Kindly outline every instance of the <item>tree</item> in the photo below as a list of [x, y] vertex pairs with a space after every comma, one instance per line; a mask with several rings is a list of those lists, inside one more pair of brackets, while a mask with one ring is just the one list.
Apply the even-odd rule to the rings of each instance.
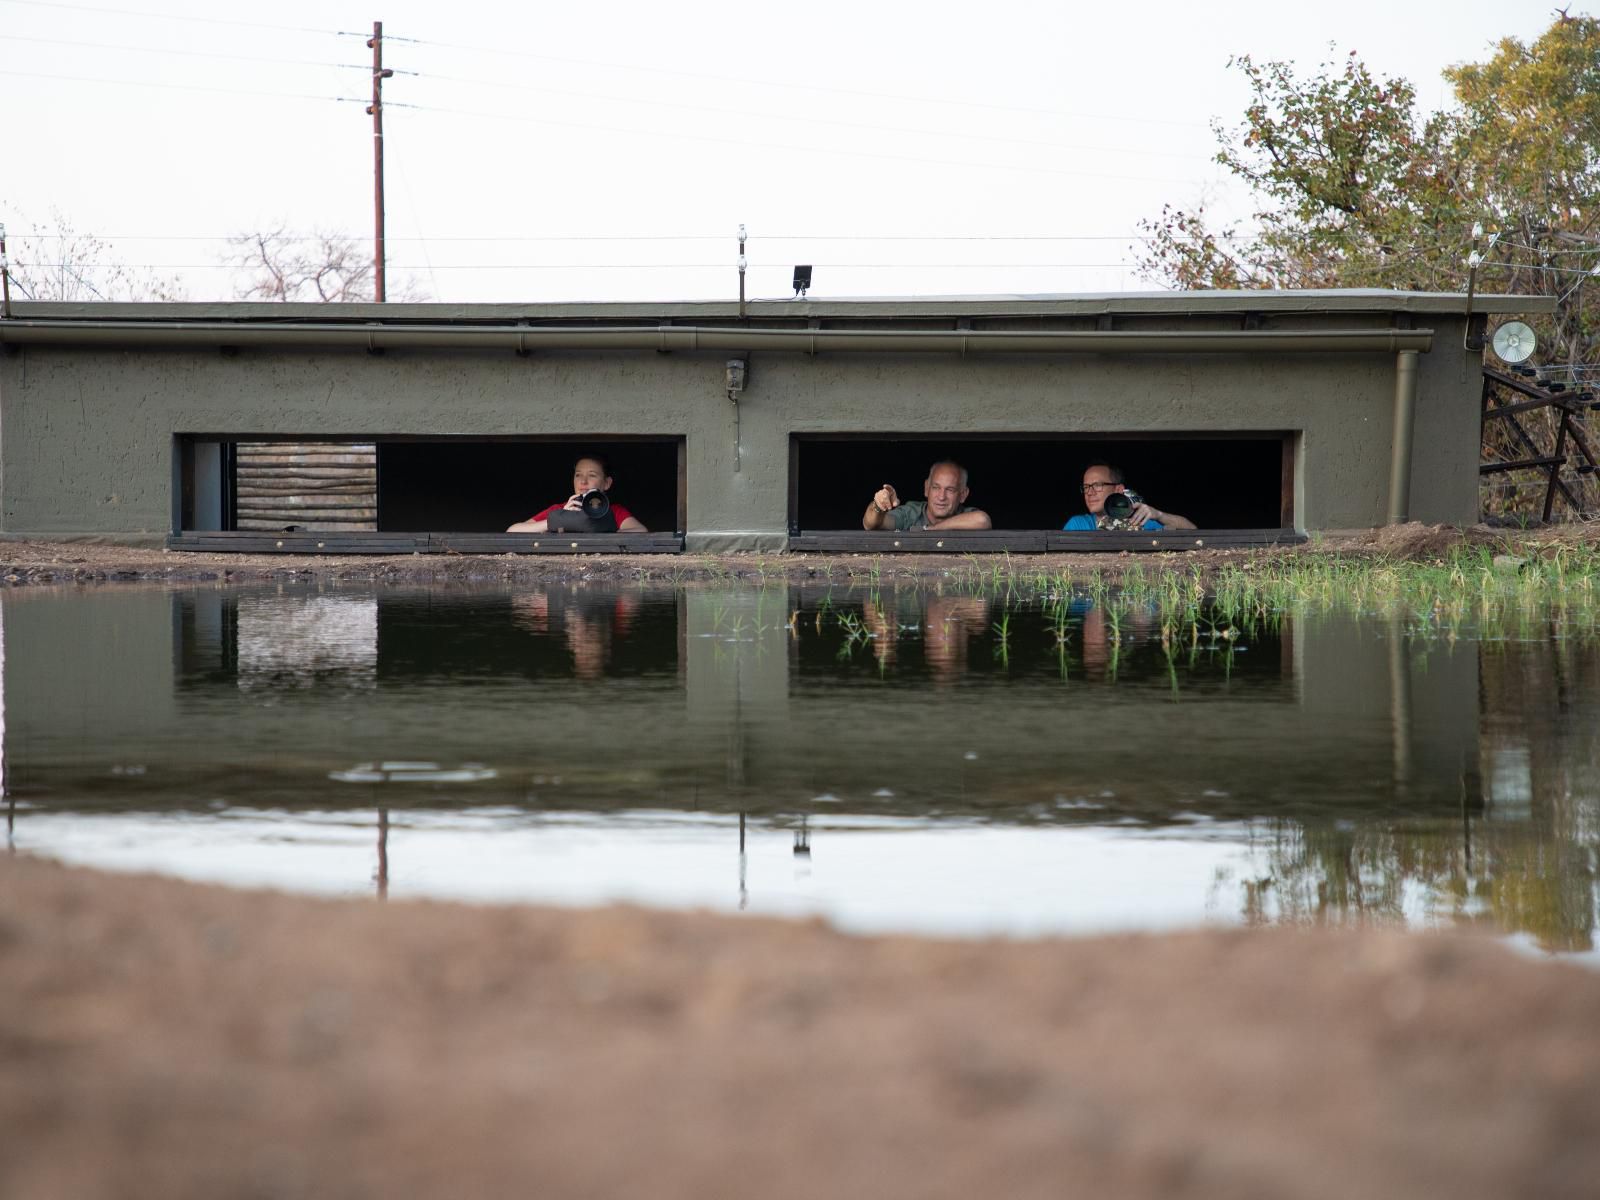
[[1479, 288], [1557, 297], [1557, 314], [1538, 321], [1546, 362], [1586, 363], [1600, 348], [1600, 328], [1587, 305], [1600, 261], [1600, 20], [1563, 14], [1532, 45], [1504, 38], [1489, 61], [1446, 70], [1458, 103], [1449, 111], [1420, 117], [1409, 81], [1375, 78], [1354, 53], [1301, 79], [1289, 63], [1256, 64], [1248, 55], [1230, 61], [1249, 81], [1253, 98], [1236, 130], [1212, 122], [1221, 147], [1216, 160], [1249, 186], [1260, 205], [1249, 222], [1215, 229], [1202, 204], [1191, 211], [1171, 206], [1140, 226], [1150, 239], [1136, 254], [1145, 276], [1175, 287], [1368, 287], [1454, 291], [1464, 288], [1475, 223], [1486, 227]]
[[231, 253], [226, 257], [230, 264], [251, 274], [251, 281], [237, 290], [241, 299], [325, 302], [370, 301], [375, 298], [372, 258], [351, 238], [318, 230], [308, 239], [290, 235], [282, 224], [270, 231], [247, 234], [230, 239]]
[[93, 235], [80, 232], [61, 212], [52, 210], [50, 224], [33, 226], [32, 232], [17, 238], [8, 245], [9, 271], [12, 285], [25, 299], [67, 301], [170, 301], [184, 298], [182, 285], [174, 278], [159, 276], [149, 269], [128, 265], [116, 257], [108, 243]]
[[[317, 230], [308, 236], [290, 234], [282, 223], [269, 231], [246, 234], [230, 239], [231, 252], [225, 258], [232, 266], [250, 273], [250, 280], [236, 291], [239, 298], [275, 301], [332, 302], [374, 301], [376, 293], [371, 247], [349, 236]], [[410, 280], [397, 283], [392, 277], [386, 281], [389, 298], [408, 301], [426, 298]]]

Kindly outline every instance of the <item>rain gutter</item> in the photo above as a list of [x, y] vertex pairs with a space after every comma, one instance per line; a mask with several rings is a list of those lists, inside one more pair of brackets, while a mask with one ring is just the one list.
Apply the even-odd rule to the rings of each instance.
[[525, 353], [543, 350], [745, 351], [925, 353], [1233, 353], [1426, 352], [1432, 348], [1432, 329], [1133, 331], [892, 330], [764, 328], [666, 325], [622, 327], [294, 322], [274, 323], [44, 319], [0, 319], [0, 344], [153, 347], [325, 346], [370, 349], [507, 349]]

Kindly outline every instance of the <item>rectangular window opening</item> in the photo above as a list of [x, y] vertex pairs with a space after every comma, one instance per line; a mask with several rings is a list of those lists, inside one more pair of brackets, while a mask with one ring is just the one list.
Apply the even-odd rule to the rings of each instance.
[[[686, 507], [685, 442], [682, 437], [442, 438], [388, 437], [348, 438], [185, 436], [178, 438], [175, 477], [174, 545], [208, 534], [211, 549], [230, 542], [240, 549], [288, 549], [334, 551], [353, 548], [376, 552], [386, 547], [428, 550], [437, 534], [471, 534], [474, 550], [558, 550], [555, 545], [524, 545], [530, 535], [503, 532], [553, 504], [564, 504], [572, 493], [575, 460], [600, 456], [614, 481], [609, 495], [650, 530], [650, 544], [630, 540], [617, 549], [680, 549]], [[564, 541], [559, 549], [610, 549], [584, 536]]]
[[[1201, 530], [1228, 531], [1242, 545], [1255, 530], [1260, 540], [1286, 540], [1283, 530], [1293, 531], [1296, 434], [1288, 430], [1243, 433], [924, 435], [796, 435], [791, 442], [790, 527], [804, 549], [858, 549], [863, 512], [879, 486], [893, 484], [902, 501], [921, 499], [930, 465], [942, 459], [954, 459], [969, 470], [969, 504], [990, 514], [994, 532], [983, 537], [951, 534], [938, 549], [1047, 549], [1039, 534], [1060, 531], [1070, 517], [1086, 511], [1079, 488], [1084, 471], [1091, 463], [1104, 462], [1121, 469], [1127, 486], [1156, 508], [1188, 517]], [[928, 549], [919, 542], [883, 549]], [[1057, 537], [1048, 548], [1070, 548]]]

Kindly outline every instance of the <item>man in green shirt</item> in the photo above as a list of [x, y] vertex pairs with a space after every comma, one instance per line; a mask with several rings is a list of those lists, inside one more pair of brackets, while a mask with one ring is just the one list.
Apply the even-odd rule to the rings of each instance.
[[903, 531], [929, 529], [990, 529], [991, 521], [986, 512], [965, 504], [969, 493], [967, 470], [949, 459], [933, 463], [924, 485], [925, 500], [901, 501], [892, 485], [886, 484], [879, 489], [866, 509], [862, 523], [865, 530]]

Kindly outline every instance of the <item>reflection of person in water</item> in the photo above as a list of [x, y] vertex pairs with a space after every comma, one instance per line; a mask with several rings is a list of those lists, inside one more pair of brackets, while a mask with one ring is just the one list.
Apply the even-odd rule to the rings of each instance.
[[[558, 510], [577, 512], [583, 510], [582, 499], [587, 492], [597, 491], [609, 494], [614, 484], [614, 480], [604, 459], [597, 455], [587, 455], [576, 460], [572, 483], [573, 493], [564, 503], [558, 502], [548, 506], [524, 521], [515, 523], [507, 528], [508, 533], [543, 533], [548, 530], [550, 514]], [[615, 520], [616, 532], [627, 533], [649, 532], [645, 526], [623, 506], [613, 503], [610, 507], [610, 514]]]
[[926, 602], [919, 606], [912, 597], [889, 596], [885, 607], [868, 604], [862, 620], [873, 637], [873, 650], [885, 668], [894, 665], [898, 635], [902, 625], [918, 625], [922, 635], [924, 655], [930, 671], [937, 681], [946, 683], [956, 681], [966, 670], [970, 640], [988, 629], [990, 603], [980, 596], [916, 595]]
[[1082, 612], [1082, 657], [1085, 679], [1102, 680], [1113, 674], [1113, 661], [1130, 648], [1127, 644], [1137, 637], [1147, 637], [1151, 632], [1156, 618], [1150, 608], [1139, 608], [1122, 612], [1115, 626], [1107, 619], [1107, 611], [1102, 605], [1091, 602], [1080, 602], [1073, 605], [1073, 610]]
[[552, 603], [552, 593], [543, 589], [511, 597], [514, 619], [519, 626], [537, 635], [547, 635], [559, 628], [572, 657], [575, 678], [590, 681], [604, 677], [611, 663], [616, 642], [627, 636], [640, 603], [638, 596], [631, 593], [586, 594], [580, 586], [565, 592], [557, 592]]

